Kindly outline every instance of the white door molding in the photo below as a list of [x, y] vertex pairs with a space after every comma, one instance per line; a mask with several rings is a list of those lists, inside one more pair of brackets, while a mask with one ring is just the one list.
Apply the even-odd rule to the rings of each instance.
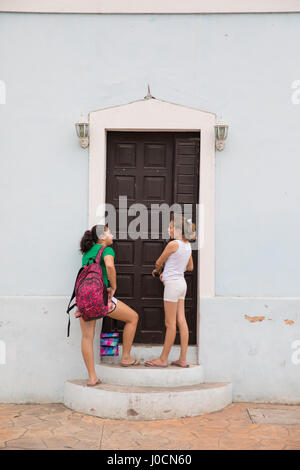
[[[215, 145], [214, 126], [216, 122], [216, 114], [156, 99], [142, 99], [123, 105], [96, 110], [89, 113], [90, 137], [89, 156], [90, 160], [89, 171], [89, 226], [103, 222], [106, 191], [106, 131], [110, 130], [121, 131], [171, 131], [175, 132], [182, 131], [197, 131], [201, 132], [200, 145], [200, 180], [199, 201], [200, 207], [197, 234], [201, 234], [200, 247], [198, 254], [198, 278], [200, 282], [200, 289], [198, 289], [198, 296], [213, 297], [215, 293], [215, 275], [214, 268], [215, 264], [214, 221], [214, 192]], [[198, 311], [199, 313], [200, 298], [198, 298]]]
[[0, 5], [0, 12], [65, 13], [112, 14], [181, 14], [234, 13], [265, 13], [288, 12], [300, 12], [300, 7], [299, 0], [194, 0], [42, 0], [1, 0]]

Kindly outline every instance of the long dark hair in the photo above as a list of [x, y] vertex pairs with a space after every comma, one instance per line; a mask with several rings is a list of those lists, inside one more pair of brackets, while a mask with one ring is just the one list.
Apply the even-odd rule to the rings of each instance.
[[80, 242], [80, 250], [82, 254], [83, 254], [90, 250], [93, 246], [93, 245], [97, 243], [100, 236], [105, 233], [105, 228], [108, 228], [108, 225], [98, 224], [93, 226], [91, 230], [89, 230], [85, 231], [83, 236]]

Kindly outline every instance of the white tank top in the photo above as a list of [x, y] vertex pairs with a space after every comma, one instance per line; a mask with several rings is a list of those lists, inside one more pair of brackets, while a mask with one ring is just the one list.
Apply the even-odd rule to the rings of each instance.
[[191, 255], [191, 249], [190, 242], [184, 242], [181, 240], [175, 239], [178, 243], [179, 247], [176, 252], [172, 253], [168, 258], [165, 263], [164, 269], [162, 275], [162, 281], [184, 278], [184, 273], [190, 257]]

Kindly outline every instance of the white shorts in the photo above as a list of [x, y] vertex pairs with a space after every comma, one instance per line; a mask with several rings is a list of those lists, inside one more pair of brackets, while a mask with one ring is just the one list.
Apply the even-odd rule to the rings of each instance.
[[108, 313], [112, 313], [115, 309], [117, 304], [117, 298], [116, 298], [113, 296], [109, 302], [108, 300]]
[[163, 281], [164, 285], [164, 295], [163, 300], [165, 301], [176, 302], [180, 299], [184, 299], [186, 294], [187, 286], [185, 278], [181, 278], [179, 279], [171, 280], [167, 280]]

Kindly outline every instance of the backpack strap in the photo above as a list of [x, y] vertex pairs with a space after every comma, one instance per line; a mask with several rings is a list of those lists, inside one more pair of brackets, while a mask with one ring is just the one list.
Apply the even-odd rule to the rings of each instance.
[[74, 287], [72, 295], [67, 308], [66, 312], [69, 316], [68, 326], [67, 331], [67, 337], [69, 337], [70, 329], [70, 313], [69, 313], [76, 305], [76, 301], [71, 307], [70, 305], [72, 301], [75, 297], [75, 288], [78, 277], [81, 272], [84, 268], [83, 266], [79, 271], [76, 278]]
[[99, 264], [101, 263], [101, 259], [102, 255], [103, 252], [106, 247], [107, 246], [102, 246], [99, 250], [95, 259], [96, 264], [97, 263], [99, 262]]

